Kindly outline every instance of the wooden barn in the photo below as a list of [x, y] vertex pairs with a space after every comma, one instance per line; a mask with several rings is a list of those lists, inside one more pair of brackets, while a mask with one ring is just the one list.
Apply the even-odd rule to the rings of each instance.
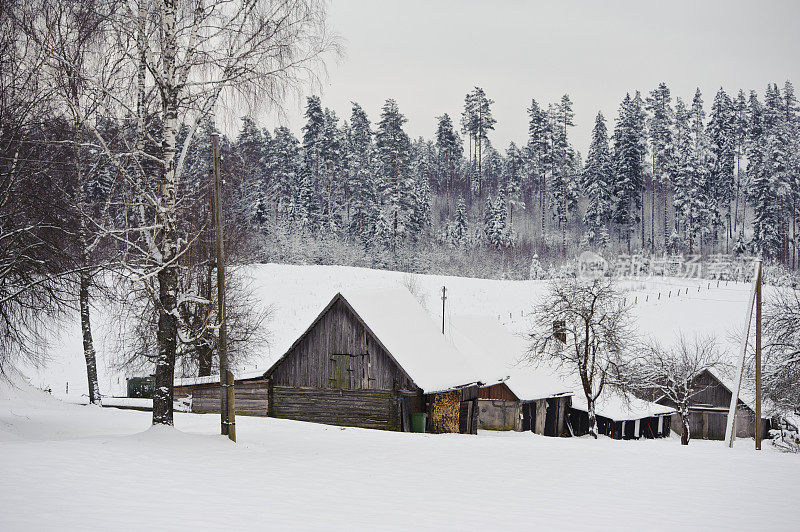
[[[426, 431], [436, 433], [455, 432], [476, 434], [477, 430], [479, 376], [440, 332], [437, 325], [406, 289], [372, 291], [356, 291], [336, 294], [279, 360], [263, 374], [236, 381], [235, 396], [237, 415], [261, 415], [336, 425], [410, 432], [424, 417]], [[191, 399], [191, 412], [219, 411], [218, 384], [199, 381], [179, 381], [175, 398]]]
[[[717, 373], [707, 370], [697, 377], [693, 383], [692, 388], [698, 391], [691, 400], [689, 410], [690, 414], [689, 427], [691, 438], [715, 440], [724, 440], [727, 427], [727, 420], [732, 393], [723, 376]], [[743, 393], [740, 397], [737, 409], [736, 420], [736, 438], [753, 438], [755, 434], [755, 412], [749, 397]], [[682, 434], [683, 428], [680, 416], [675, 415], [672, 420], [672, 430], [678, 434]], [[762, 438], [767, 438], [769, 429], [769, 418], [761, 418]], [[666, 398], [659, 398], [656, 402], [672, 407], [676, 406]]]
[[[646, 401], [635, 397], [609, 391], [602, 394], [596, 403], [595, 410], [599, 434], [603, 434], [615, 439], [622, 439], [626, 440], [644, 438], [649, 439], [669, 437], [674, 409], [670, 407]], [[569, 410], [569, 424], [574, 435], [579, 436], [589, 433], [589, 423], [585, 397], [576, 395]]]
[[481, 369], [483, 374], [496, 377], [495, 381], [489, 381], [480, 388], [478, 405], [479, 411], [478, 427], [485, 430], [505, 430], [528, 431], [547, 436], [560, 436], [568, 434], [567, 417], [572, 390], [553, 370], [542, 364], [535, 366], [519, 363], [527, 350], [524, 339], [513, 334], [493, 317], [479, 316], [450, 316], [448, 336], [452, 342], [469, 360], [472, 365]]

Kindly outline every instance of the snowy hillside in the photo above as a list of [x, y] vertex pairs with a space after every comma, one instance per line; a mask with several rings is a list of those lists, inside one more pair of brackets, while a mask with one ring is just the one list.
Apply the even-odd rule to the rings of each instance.
[[[411, 287], [428, 311], [436, 327], [441, 321], [441, 287], [447, 286], [446, 315], [472, 315], [492, 317], [515, 333], [524, 333], [528, 324], [526, 314], [546, 288], [546, 281], [491, 280], [430, 275], [412, 275], [400, 272], [336, 266], [305, 266], [266, 264], [245, 268], [260, 304], [274, 309], [269, 325], [271, 344], [246, 366], [237, 369], [239, 374], [266, 370], [297, 338], [339, 290]], [[642, 338], [654, 337], [665, 343], [671, 342], [679, 334], [714, 334], [732, 359], [736, 359], [750, 286], [742, 283], [719, 283], [692, 279], [654, 278], [625, 281]], [[55, 394], [63, 396], [68, 381], [71, 395], [86, 394], [85, 372], [78, 319], [75, 315], [72, 320], [59, 326], [61, 334], [50, 346], [51, 362], [41, 371], [27, 371], [35, 385], [52, 389]], [[114, 327], [107, 309], [99, 308], [91, 314], [100, 356], [100, 384], [104, 395], [124, 394], [125, 376], [108, 370], [108, 361], [113, 359]]]

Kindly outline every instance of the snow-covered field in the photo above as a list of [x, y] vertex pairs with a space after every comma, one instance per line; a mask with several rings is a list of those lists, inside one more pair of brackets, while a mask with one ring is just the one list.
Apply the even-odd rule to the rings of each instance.
[[800, 516], [796, 495], [800, 479], [800, 456], [777, 453], [768, 444], [760, 454], [752, 450], [752, 442], [739, 440], [732, 451], [719, 442], [693, 441], [689, 447], [680, 447], [678, 439], [631, 441], [547, 438], [528, 433], [481, 433], [477, 436], [410, 434], [335, 427], [267, 418], [237, 418], [238, 445], [218, 436], [218, 415], [176, 414], [176, 429], [149, 429], [150, 413], [65, 404], [37, 391], [0, 389], [0, 530], [182, 530], [186, 529], [251, 530], [363, 529], [374, 530], [451, 530], [478, 527], [486, 530], [593, 529], [797, 530]]

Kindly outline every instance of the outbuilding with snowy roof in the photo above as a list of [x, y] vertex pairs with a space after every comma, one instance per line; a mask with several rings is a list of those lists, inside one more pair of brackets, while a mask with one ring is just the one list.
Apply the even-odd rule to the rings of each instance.
[[[477, 400], [480, 375], [442, 334], [434, 321], [406, 289], [344, 291], [336, 294], [282, 356], [262, 375], [243, 382], [261, 406], [258, 415], [345, 426], [404, 431], [421, 430], [423, 426], [427, 432], [477, 433]], [[191, 395], [214, 384], [181, 383], [181, 393]], [[218, 402], [200, 401], [192, 397], [192, 412], [218, 408]]]

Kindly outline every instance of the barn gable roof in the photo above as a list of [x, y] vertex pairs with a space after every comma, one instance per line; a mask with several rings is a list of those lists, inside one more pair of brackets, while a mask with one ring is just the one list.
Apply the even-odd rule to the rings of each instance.
[[432, 319], [411, 294], [406, 289], [386, 289], [382, 290], [350, 290], [337, 293], [285, 353], [263, 374], [268, 377], [338, 301], [342, 301], [392, 359], [416, 386], [428, 393], [451, 389], [478, 382], [481, 376], [445, 338], [441, 333]]

